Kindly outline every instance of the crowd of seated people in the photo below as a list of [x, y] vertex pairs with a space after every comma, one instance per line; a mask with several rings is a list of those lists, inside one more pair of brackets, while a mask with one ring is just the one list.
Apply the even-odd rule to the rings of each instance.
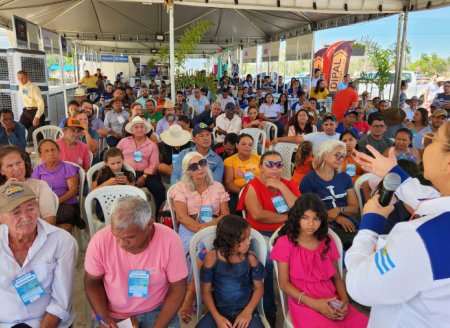
[[[278, 262], [280, 287], [288, 296], [288, 307], [302, 319], [292, 318], [295, 328], [304, 322], [323, 322], [334, 328], [342, 321], [353, 327], [365, 327], [368, 319], [352, 307], [341, 277], [333, 265], [339, 258], [336, 246], [327, 233], [328, 229], [335, 231], [347, 251], [359, 229], [361, 215], [354, 183], [367, 172], [355, 159], [356, 151], [372, 155], [373, 149], [387, 157], [393, 151], [397, 160], [408, 167], [413, 165], [412, 176], [421, 176], [424, 149], [428, 133], [437, 133], [448, 119], [448, 108], [423, 108], [408, 100], [402, 108], [390, 108], [387, 101], [374, 98], [368, 106], [366, 93], [359, 104], [352, 98], [356, 90], [346, 75], [339, 92], [348, 87], [352, 97], [348, 108], [323, 112], [318, 105], [330, 96], [320, 71], [315, 70], [311, 86], [302, 85], [296, 78], [285, 84], [281, 76], [274, 84], [269, 76], [255, 82], [250, 74], [243, 80], [225, 74], [214, 91], [196, 86], [177, 91], [173, 103], [168, 86], [137, 84], [133, 87], [120, 83], [105, 85], [94, 104], [81, 89], [68, 104], [68, 117], [57, 123], [64, 133], [58, 138], [40, 140], [33, 162], [27, 152], [24, 129], [10, 110], [0, 108], [0, 203], [0, 234], [11, 239], [1, 251], [10, 263], [4, 274], [15, 284], [22, 277], [33, 281], [12, 289], [13, 284], [0, 284], [0, 295], [16, 298], [0, 314], [0, 324], [52, 327], [70, 327], [74, 321], [71, 297], [77, 250], [76, 242], [68, 235], [87, 226], [80, 195], [118, 185], [144, 189], [150, 199], [144, 200], [135, 196], [121, 197], [108, 215], [109, 225], [96, 233], [87, 246], [84, 283], [87, 298], [97, 317], [94, 321], [97, 326], [117, 327], [116, 322], [127, 318], [145, 327], [180, 327], [179, 318], [186, 323], [193, 318], [197, 289], [193, 282], [191, 264], [200, 267], [203, 302], [210, 313], [199, 322], [198, 327], [228, 326], [263, 327], [256, 308], [262, 298], [265, 316], [271, 327], [276, 325], [276, 307], [274, 285], [274, 260]], [[250, 238], [250, 227], [259, 232], [267, 241], [281, 227], [273, 253], [268, 250], [264, 267], [253, 253]], [[213, 250], [198, 247], [198, 258], [189, 258], [189, 242], [196, 233], [212, 226], [218, 226]], [[395, 224], [416, 213], [407, 205], [395, 199], [396, 208], [389, 220], [389, 232]], [[316, 280], [322, 275], [326, 280], [317, 290], [291, 269], [297, 265]], [[95, 174], [90, 189], [80, 184], [80, 179], [95, 163], [105, 163]], [[176, 232], [163, 224], [159, 214], [167, 208], [172, 203]], [[362, 197], [366, 202], [379, 187], [380, 179], [363, 184]], [[267, 133], [268, 142], [264, 144], [247, 130], [265, 133], [270, 122], [277, 126], [277, 134]], [[297, 146], [291, 160], [271, 148], [286, 144]], [[315, 237], [311, 238], [298, 223], [300, 219], [314, 221]], [[228, 294], [221, 284], [237, 285], [241, 279], [242, 291]], [[337, 311], [322, 300], [336, 297], [343, 307]], [[104, 222], [106, 214], [96, 208], [93, 213]], [[238, 273], [243, 267], [250, 275], [240, 279]], [[298, 301], [293, 299], [299, 289], [303, 291]], [[296, 242], [305, 249], [294, 252]], [[292, 169], [286, 177], [283, 172], [286, 166]], [[31, 290], [36, 299], [27, 298]], [[434, 106], [446, 103], [435, 101]]]

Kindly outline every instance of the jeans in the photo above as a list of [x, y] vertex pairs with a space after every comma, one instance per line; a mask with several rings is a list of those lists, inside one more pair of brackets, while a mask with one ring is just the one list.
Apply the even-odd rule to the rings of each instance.
[[[212, 328], [217, 327], [216, 323], [213, 317], [209, 311], [205, 316], [204, 315], [198, 323], [197, 322], [196, 328]], [[264, 326], [261, 320], [257, 311], [254, 311], [250, 322], [247, 328], [263, 328]], [[222, 308], [218, 308], [219, 313], [226, 318], [233, 324], [236, 318], [240, 312], [234, 311], [230, 311]]]
[[116, 147], [120, 140], [121, 139], [118, 139], [112, 136], [107, 136], [106, 139], [107, 143], [109, 147]]
[[[136, 315], [137, 321], [138, 319], [139, 328], [146, 328], [153, 327], [162, 309], [163, 305], [160, 305], [160, 306], [153, 310], [152, 311]], [[165, 327], [169, 328], [180, 328], [180, 324], [178, 315], [176, 314], [172, 319], [170, 323]], [[93, 328], [98, 328], [99, 324], [97, 320], [94, 320]]]
[[[264, 289], [263, 302], [264, 312], [266, 316], [272, 316], [276, 315], [277, 309], [275, 301], [275, 296], [273, 280], [273, 276], [274, 266], [273, 262], [270, 258], [270, 254], [269, 249], [267, 252], [265, 266]], [[258, 231], [265, 237], [269, 237], [269, 239], [274, 232]], [[251, 250], [253, 245], [251, 243]]]
[[[156, 175], [148, 175], [147, 179], [145, 183], [145, 187], [149, 190], [154, 198], [156, 207], [155, 212], [155, 217], [156, 217], [162, 204], [166, 199], [166, 192], [163, 184], [162, 183], [160, 176]], [[140, 178], [143, 174], [143, 172], [136, 171], [136, 180]]]

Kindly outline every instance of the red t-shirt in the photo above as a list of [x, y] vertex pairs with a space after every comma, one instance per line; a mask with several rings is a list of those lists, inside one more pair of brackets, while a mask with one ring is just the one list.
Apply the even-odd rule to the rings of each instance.
[[332, 112], [335, 116], [338, 122], [343, 122], [344, 118], [344, 114], [350, 107], [352, 103], [359, 101], [358, 94], [353, 88], [349, 87], [342, 90], [337, 93], [333, 101]]
[[[245, 199], [249, 186], [252, 186], [256, 193], [258, 202], [259, 202], [264, 210], [271, 211], [277, 213], [276, 209], [272, 201], [272, 198], [278, 196], [283, 195], [278, 191], [274, 194], [268, 190], [268, 188], [256, 177], [246, 184], [237, 205], [237, 210], [241, 211], [245, 209]], [[262, 223], [252, 218], [250, 212], [246, 211], [246, 218], [249, 223], [251, 227], [259, 231], [267, 231], [272, 232], [274, 231], [284, 224], [284, 222], [273, 224]], [[281, 178], [281, 182], [282, 182], [298, 197], [300, 196], [300, 192], [298, 188], [288, 180]]]
[[354, 122], [353, 127], [355, 127], [357, 129], [359, 134], [364, 133], [362, 134], [367, 134], [369, 132], [370, 128], [369, 124], [365, 121]]

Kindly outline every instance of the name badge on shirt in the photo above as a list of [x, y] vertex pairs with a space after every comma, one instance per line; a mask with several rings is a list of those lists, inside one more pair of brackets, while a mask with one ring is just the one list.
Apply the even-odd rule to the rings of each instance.
[[250, 180], [254, 179], [254, 172], [252, 171], [248, 171], [250, 172], [245, 172], [244, 175], [244, 177], [247, 184]]
[[177, 158], [179, 154], [172, 154], [172, 163], [175, 163], [176, 159]]
[[39, 281], [38, 280], [33, 270], [19, 277], [12, 282], [14, 286], [21, 299], [26, 306], [34, 302], [43, 296], [45, 293]]
[[213, 210], [212, 206], [208, 206], [201, 206], [200, 211], [200, 217], [199, 221], [200, 223], [204, 223], [212, 221], [213, 217]]
[[29, 96], [28, 95], [29, 93], [27, 89], [22, 89], [22, 91], [23, 95]]
[[347, 162], [346, 169], [346, 173], [350, 176], [352, 177], [356, 176], [356, 165], [354, 164], [348, 164]]
[[142, 162], [143, 158], [142, 156], [142, 152], [139, 150], [135, 150], [133, 154], [133, 158], [135, 162]]
[[122, 124], [126, 121], [125, 120], [120, 114], [117, 118], [118, 122], [121, 124]]
[[148, 298], [148, 288], [149, 284], [150, 272], [145, 270], [130, 270], [128, 274], [128, 297], [133, 297]]
[[277, 211], [278, 214], [281, 214], [287, 212], [289, 209], [287, 204], [283, 196], [279, 195], [272, 198], [271, 199], [274, 206]]

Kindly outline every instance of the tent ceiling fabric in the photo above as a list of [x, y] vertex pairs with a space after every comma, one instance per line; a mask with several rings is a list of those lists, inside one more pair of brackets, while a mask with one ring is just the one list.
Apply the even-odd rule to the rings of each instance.
[[[400, 12], [403, 8], [405, 0], [381, 0], [375, 1], [357, 0], [210, 0], [174, 0], [175, 41], [179, 39], [190, 24], [200, 19], [207, 19], [215, 25], [206, 34], [198, 48], [197, 53], [215, 53], [220, 49], [240, 45], [247, 47], [262, 43], [308, 34], [312, 31], [357, 23]], [[46, 29], [62, 33], [81, 44], [106, 51], [113, 49], [122, 52], [145, 51], [161, 48], [163, 44], [156, 40], [156, 34], [164, 35], [167, 43], [168, 35], [169, 18], [162, 0], [0, 0], [0, 15], [4, 26], [7, 21], [11, 28], [10, 20], [13, 14], [37, 24]], [[430, 2], [426, 0], [417, 0], [413, 2], [416, 10], [425, 9]], [[450, 0], [433, 0], [430, 7], [446, 6], [450, 4]], [[343, 7], [347, 3], [347, 12]], [[317, 9], [312, 8], [314, 2]]]

